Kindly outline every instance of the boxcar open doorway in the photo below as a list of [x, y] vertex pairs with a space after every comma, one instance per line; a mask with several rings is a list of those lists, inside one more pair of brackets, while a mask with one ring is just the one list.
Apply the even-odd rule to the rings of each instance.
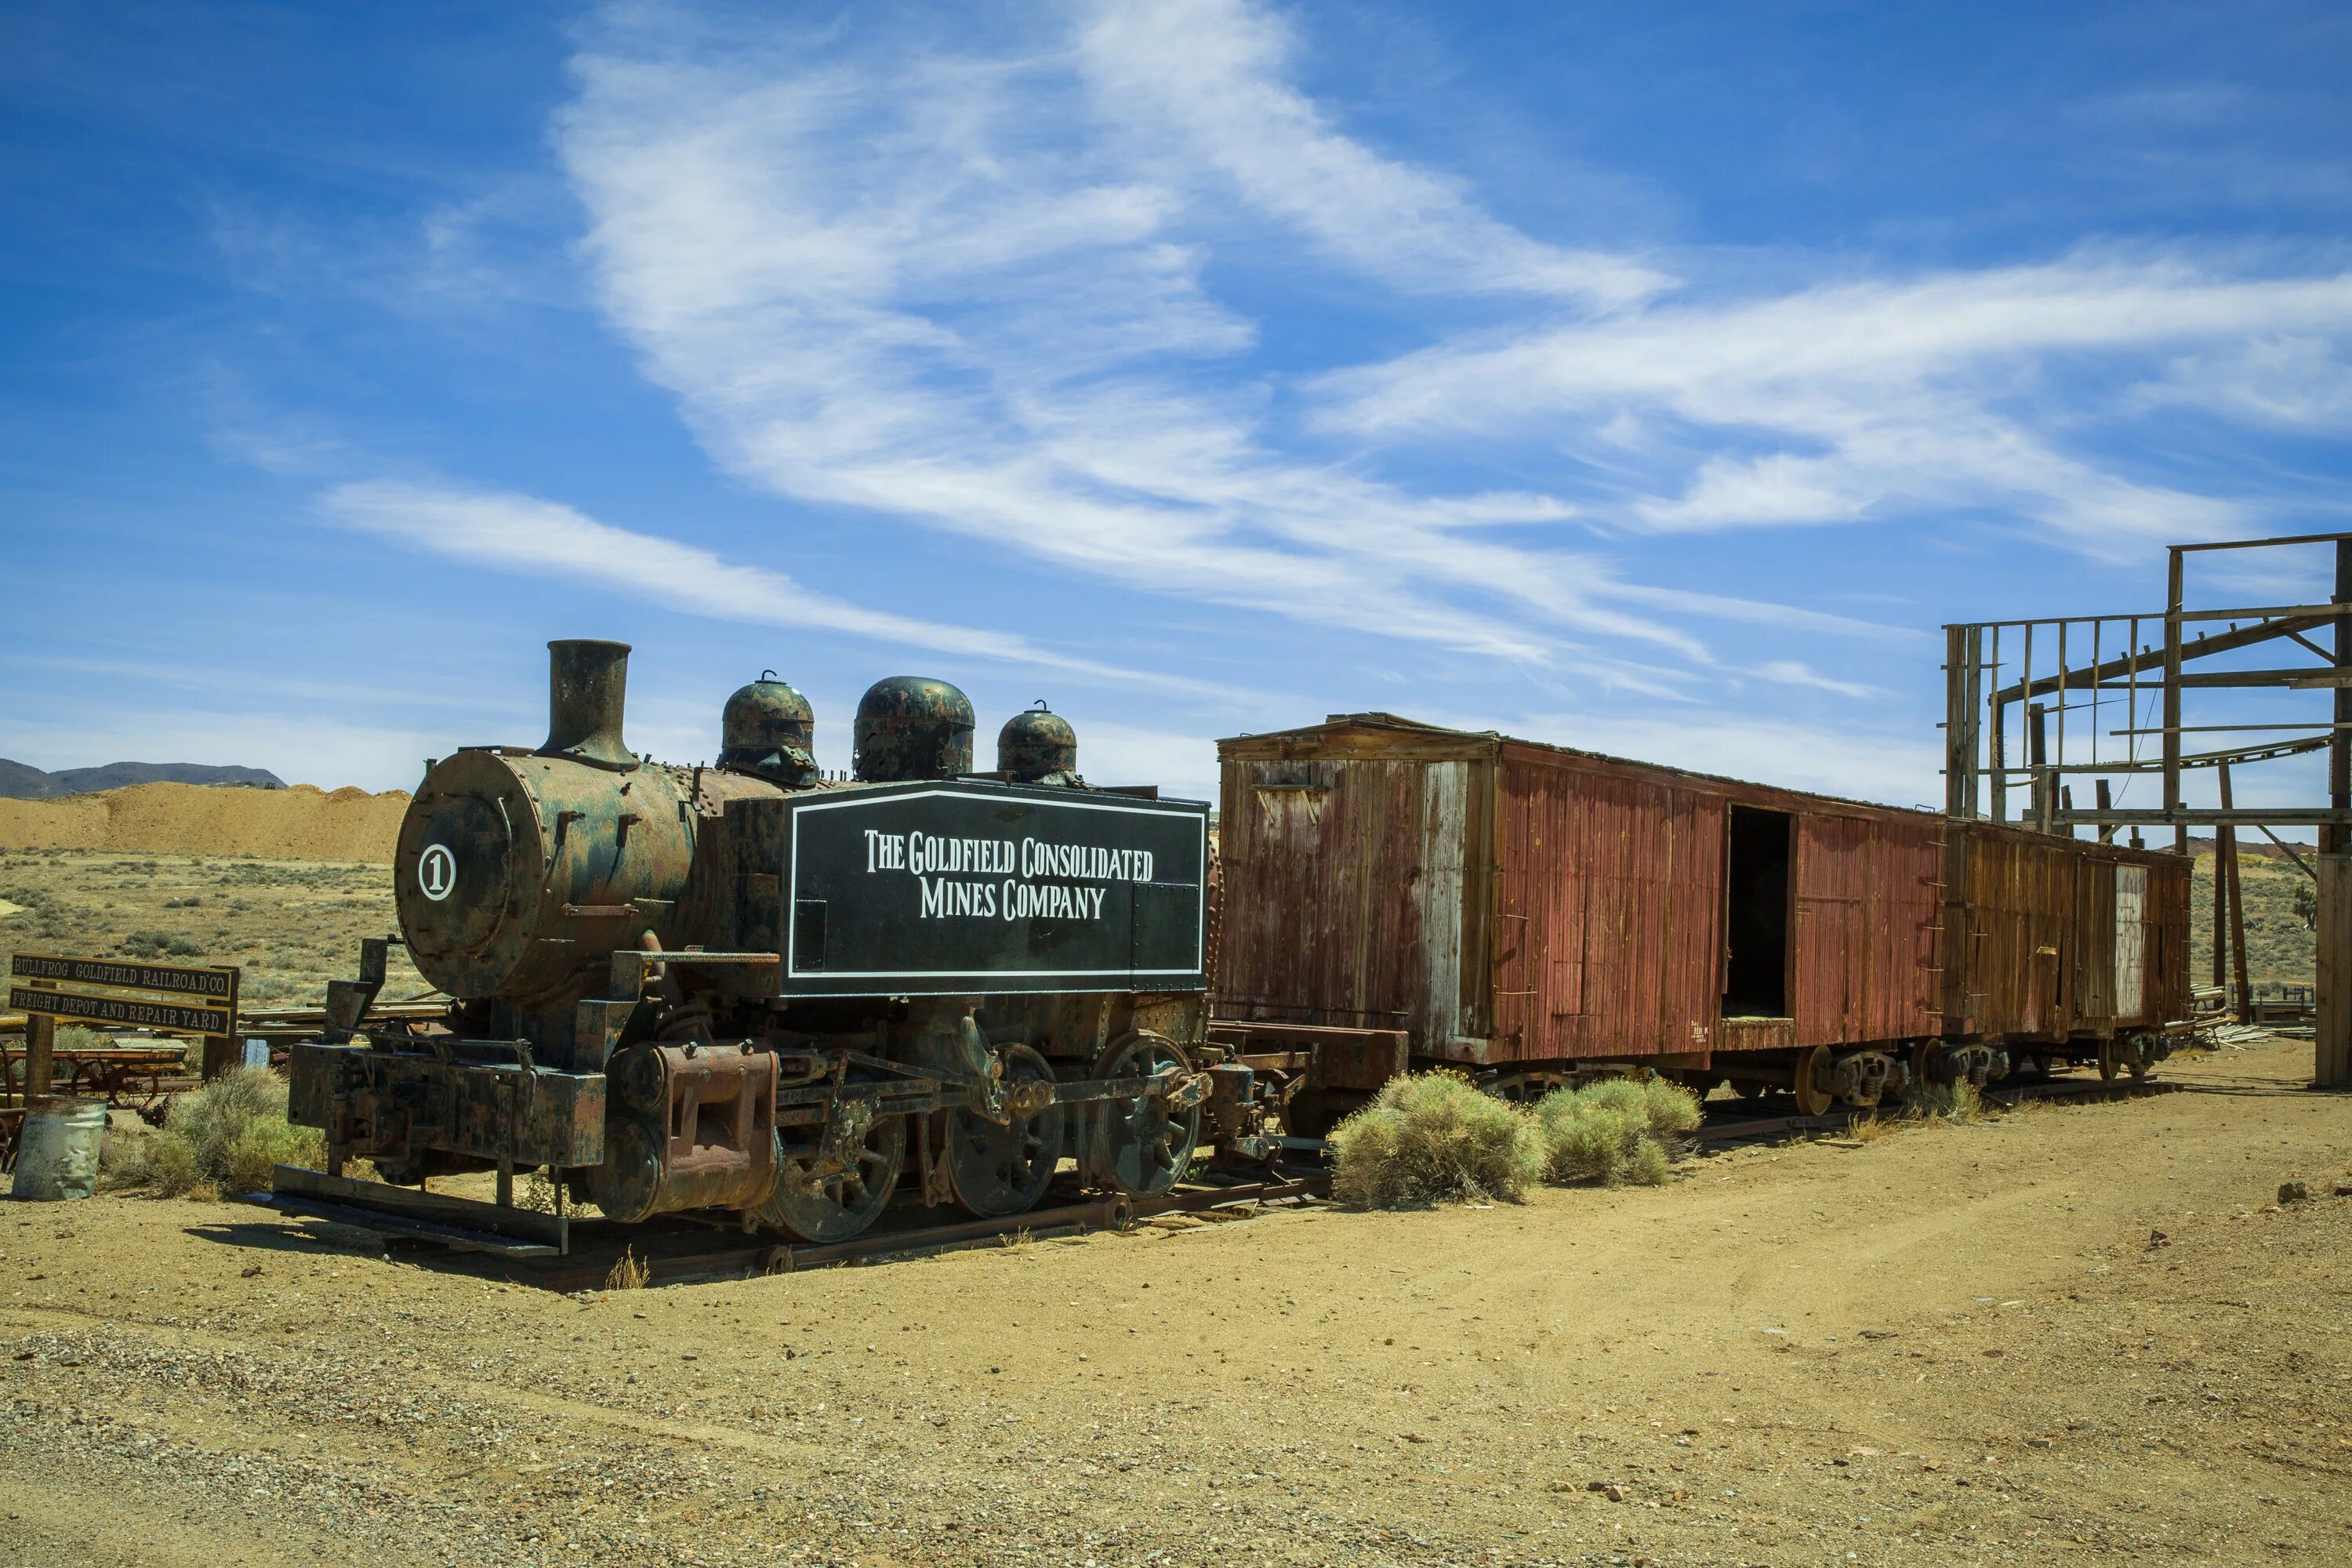
[[1790, 872], [1795, 818], [1784, 812], [1735, 805], [1729, 807], [1726, 879], [1726, 940], [1727, 948], [1721, 1013], [1725, 1018], [1782, 1018], [1790, 1016], [1789, 999], [1790, 901]]

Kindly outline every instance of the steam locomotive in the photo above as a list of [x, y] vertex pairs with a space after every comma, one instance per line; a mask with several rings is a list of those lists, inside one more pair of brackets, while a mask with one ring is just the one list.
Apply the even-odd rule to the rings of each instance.
[[[394, 868], [401, 936], [364, 945], [360, 977], [330, 985], [327, 1032], [291, 1056], [292, 1119], [327, 1134], [329, 1176], [363, 1157], [387, 1183], [417, 1186], [437, 1173], [495, 1169], [503, 1206], [518, 1173], [545, 1169], [563, 1191], [625, 1222], [682, 1210], [719, 1210], [807, 1242], [840, 1242], [872, 1225], [912, 1168], [923, 1200], [1000, 1217], [1036, 1205], [1066, 1153], [1087, 1186], [1140, 1196], [1173, 1187], [1193, 1158], [1214, 1079], [1195, 1066], [1204, 1028], [1211, 850], [1207, 805], [1085, 784], [1071, 726], [1041, 705], [1003, 726], [995, 772], [974, 773], [972, 705], [947, 682], [902, 676], [872, 686], [856, 713], [854, 778], [827, 780], [814, 762], [811, 705], [770, 671], [727, 700], [715, 766], [657, 765], [623, 742], [627, 645], [572, 639], [551, 643], [551, 733], [540, 747], [470, 746], [429, 765], [400, 832]], [[431, 1026], [365, 1025], [396, 939], [429, 983], [457, 1000]]]

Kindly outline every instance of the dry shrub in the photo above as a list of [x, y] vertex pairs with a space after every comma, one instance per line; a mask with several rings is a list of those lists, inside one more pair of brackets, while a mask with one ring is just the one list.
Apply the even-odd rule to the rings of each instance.
[[649, 1267], [635, 1256], [633, 1247], [625, 1247], [623, 1257], [614, 1264], [606, 1278], [606, 1289], [614, 1290], [643, 1289], [648, 1284], [650, 1276]]
[[1850, 1117], [1847, 1128], [1848, 1136], [1859, 1143], [1880, 1141], [1892, 1135], [1895, 1125], [1891, 1120], [1875, 1113]]
[[150, 1187], [160, 1195], [200, 1197], [268, 1190], [278, 1163], [317, 1165], [324, 1157], [323, 1136], [314, 1130], [291, 1126], [286, 1120], [288, 1092], [285, 1081], [267, 1068], [240, 1067], [173, 1100], [162, 1131], [110, 1142], [101, 1149], [101, 1181], [110, 1188]]
[[1538, 1101], [1534, 1111], [1546, 1146], [1546, 1179], [1561, 1184], [1590, 1182], [1612, 1184], [1621, 1180], [1637, 1148], [1646, 1138], [1645, 1118], [1622, 1106], [1613, 1106], [1585, 1098], [1588, 1090], [1557, 1089]]
[[1698, 1096], [1664, 1079], [1614, 1079], [1549, 1093], [1536, 1105], [1535, 1115], [1546, 1146], [1546, 1175], [1551, 1182], [1658, 1184], [1666, 1181], [1671, 1164], [1685, 1149], [1685, 1135], [1696, 1129], [1703, 1116]]
[[1394, 1078], [1384, 1085], [1371, 1104], [1343, 1121], [1329, 1135], [1335, 1198], [1359, 1207], [1391, 1208], [1451, 1201], [1517, 1200], [1543, 1171], [1544, 1140], [1525, 1110], [1482, 1092], [1459, 1074], [1443, 1071]]
[[1949, 1084], [1915, 1082], [1906, 1087], [1903, 1095], [1905, 1108], [1911, 1115], [1926, 1121], [1948, 1124], [1961, 1124], [1978, 1121], [1987, 1111], [1979, 1088], [1964, 1080]]

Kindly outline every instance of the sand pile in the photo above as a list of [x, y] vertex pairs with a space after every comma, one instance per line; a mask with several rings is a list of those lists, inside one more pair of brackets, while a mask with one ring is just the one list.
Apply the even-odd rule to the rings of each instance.
[[309, 784], [278, 790], [155, 784], [56, 799], [34, 800], [0, 799], [0, 848], [84, 848], [181, 854], [247, 855], [313, 860], [392, 861], [409, 795], [396, 791], [375, 795], [351, 786], [327, 793]]

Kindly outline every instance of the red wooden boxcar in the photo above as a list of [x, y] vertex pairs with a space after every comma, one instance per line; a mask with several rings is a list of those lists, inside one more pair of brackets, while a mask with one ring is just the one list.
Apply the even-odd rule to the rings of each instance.
[[[1583, 1070], [1643, 1066], [1699, 1079], [1791, 1087], [1806, 1103], [1872, 1103], [1916, 1074], [1943, 1079], [2007, 1070], [2006, 1052], [2144, 1065], [2158, 1026], [2186, 1012], [2187, 865], [2180, 858], [1756, 784], [1502, 737], [1360, 713], [1311, 727], [1221, 742], [1223, 888], [1216, 1037], [1245, 1049], [1373, 1031], [1421, 1064], [1456, 1063], [1507, 1091], [1535, 1089]], [[1340, 1102], [1370, 1083], [1325, 1080]]]

